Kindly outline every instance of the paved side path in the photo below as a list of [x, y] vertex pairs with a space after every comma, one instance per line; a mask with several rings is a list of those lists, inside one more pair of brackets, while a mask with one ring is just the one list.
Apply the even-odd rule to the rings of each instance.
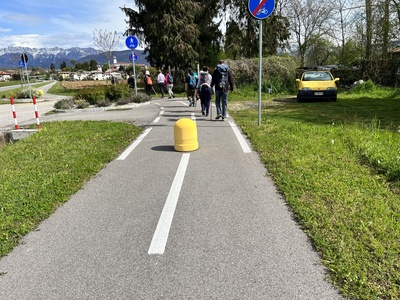
[[[159, 99], [129, 111], [119, 111], [126, 119], [130, 113], [132, 123], [138, 115], [143, 117], [139, 123], [147, 124], [144, 134], [116, 159], [105, 168], [33, 232], [10, 254], [0, 260], [0, 299], [238, 299], [341, 299], [340, 295], [325, 279], [325, 271], [306, 236], [293, 219], [285, 202], [277, 192], [257, 154], [251, 150], [247, 141], [238, 139], [236, 126], [230, 117], [225, 122], [207, 119], [187, 105], [186, 101], [176, 99], [172, 100]], [[173, 150], [175, 122], [183, 117], [194, 118], [197, 125], [199, 149], [192, 152], [177, 152]], [[73, 112], [62, 115], [72, 120]]]

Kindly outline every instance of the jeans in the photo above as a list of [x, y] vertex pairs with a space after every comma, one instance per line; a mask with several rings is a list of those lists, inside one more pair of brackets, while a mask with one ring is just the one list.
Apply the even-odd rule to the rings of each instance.
[[174, 94], [172, 90], [173, 88], [173, 84], [167, 84], [167, 86], [169, 97], [174, 97]]
[[[228, 91], [226, 90], [221, 89], [217, 89], [215, 90], [216, 100], [215, 99], [217, 115], [222, 115], [225, 119], [226, 117], [227, 109], [228, 95]], [[222, 103], [222, 108], [221, 106]]]
[[211, 100], [212, 90], [210, 87], [202, 87], [200, 91], [200, 98], [202, 112], [203, 110], [207, 116], [209, 113], [210, 104]]
[[164, 95], [164, 82], [160, 82], [159, 84], [158, 82], [158, 85], [160, 89], [162, 97], [163, 99]]

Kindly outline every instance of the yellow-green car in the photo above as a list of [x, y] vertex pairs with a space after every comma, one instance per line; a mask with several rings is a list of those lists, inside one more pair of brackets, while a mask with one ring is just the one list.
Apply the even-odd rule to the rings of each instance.
[[300, 75], [300, 79], [296, 79], [297, 85], [297, 100], [300, 102], [304, 100], [321, 99], [319, 100], [336, 101], [337, 99], [337, 87], [336, 82], [338, 82], [340, 78], [334, 78], [330, 71], [324, 70], [317, 70], [313, 71], [305, 71]]

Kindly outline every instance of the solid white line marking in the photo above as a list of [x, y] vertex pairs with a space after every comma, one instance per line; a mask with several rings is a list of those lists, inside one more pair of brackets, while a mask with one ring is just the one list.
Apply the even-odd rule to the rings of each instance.
[[245, 140], [243, 136], [240, 132], [235, 123], [231, 121], [229, 121], [230, 124], [241, 146], [244, 153], [250, 153], [252, 152], [250, 148]]
[[161, 116], [159, 116], [151, 123], [158, 123], [158, 122], [161, 118]]
[[190, 154], [188, 153], [183, 154], [170, 190], [165, 204], [158, 223], [151, 242], [148, 252], [149, 255], [156, 254], [162, 254], [164, 253], [168, 237], [174, 214], [178, 200], [182, 185], [185, 174], [188, 165]]
[[136, 147], [147, 135], [151, 130], [152, 128], [150, 127], [146, 129], [145, 129], [139, 137], [116, 159], [119, 160], [124, 160]]

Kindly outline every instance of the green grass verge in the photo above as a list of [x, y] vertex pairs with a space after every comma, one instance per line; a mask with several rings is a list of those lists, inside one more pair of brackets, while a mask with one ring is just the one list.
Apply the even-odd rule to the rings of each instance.
[[77, 92], [77, 90], [71, 90], [67, 89], [62, 86], [62, 81], [57, 81], [48, 91], [48, 93], [57, 95], [66, 96], [74, 96]]
[[[10, 102], [9, 98], [12, 97], [16, 97], [14, 96], [20, 92], [21, 92], [22, 88], [21, 87], [13, 89], [4, 91], [0, 91], [0, 104], [9, 104]], [[41, 87], [49, 84], [49, 82], [44, 82], [40, 83], [32, 83], [30, 84], [31, 88], [37, 90]], [[13, 82], [14, 84], [18, 85], [22, 84], [19, 82]]]
[[252, 108], [242, 102], [248, 99], [231, 94], [233, 99], [230, 113], [248, 136], [254, 147], [259, 153], [277, 187], [285, 197], [302, 227], [310, 237], [330, 273], [332, 281], [343, 293], [346, 297], [354, 299], [400, 299], [400, 132], [400, 100], [393, 91], [391, 96], [386, 93], [375, 96], [340, 94], [338, 102], [321, 102], [299, 103], [295, 101], [275, 101], [271, 99], [263, 102], [260, 127], [258, 124], [258, 107], [253, 99]]
[[33, 135], [14, 144], [6, 145], [0, 148], [0, 257], [6, 255], [11, 249], [17, 245], [21, 237], [36, 227], [39, 222], [46, 218], [62, 203], [68, 200], [70, 196], [82, 188], [83, 184], [99, 171], [119, 154], [143, 130], [130, 124], [121, 123], [103, 122], [63, 121], [65, 122], [51, 122], [42, 124], [42, 129]]

